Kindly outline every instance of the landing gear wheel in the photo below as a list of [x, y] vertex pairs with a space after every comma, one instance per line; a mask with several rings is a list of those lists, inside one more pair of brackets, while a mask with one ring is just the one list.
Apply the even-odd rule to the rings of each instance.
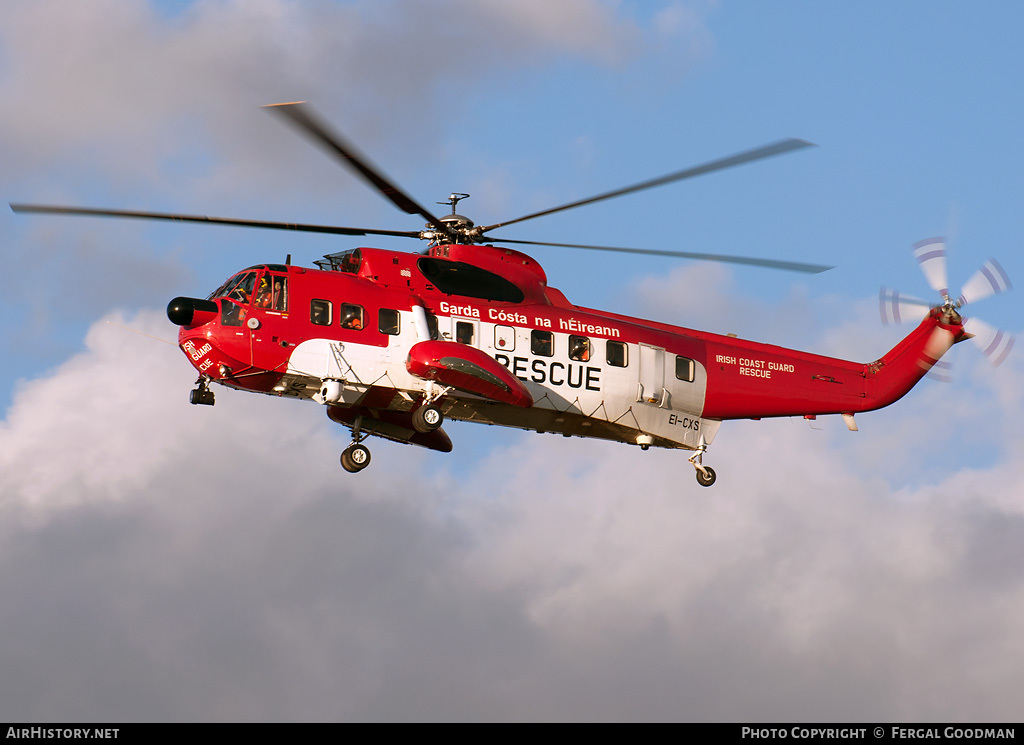
[[710, 466], [703, 466], [704, 470], [706, 474], [699, 469], [696, 472], [696, 478], [699, 484], [704, 487], [709, 487], [715, 483], [716, 479], [716, 473]]
[[365, 446], [361, 444], [352, 444], [341, 453], [341, 464], [344, 469], [349, 472], [354, 473], [361, 471], [369, 465], [371, 457], [369, 449]]
[[444, 421], [444, 417], [441, 411], [436, 407], [432, 405], [425, 405], [414, 411], [412, 415], [412, 423], [415, 430], [421, 433], [429, 433], [439, 428]]

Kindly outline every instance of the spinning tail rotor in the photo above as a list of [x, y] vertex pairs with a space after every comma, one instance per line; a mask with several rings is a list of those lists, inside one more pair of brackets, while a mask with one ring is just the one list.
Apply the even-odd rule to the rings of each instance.
[[[993, 259], [989, 259], [965, 282], [958, 298], [954, 301], [949, 294], [947, 274], [945, 241], [941, 238], [929, 238], [914, 244], [912, 250], [930, 287], [941, 296], [942, 302], [937, 306], [924, 300], [882, 287], [880, 294], [880, 312], [884, 325], [920, 320], [932, 307], [937, 307], [947, 314], [958, 316], [962, 307], [1008, 291], [1012, 286], [1008, 276], [1001, 266]], [[1008, 333], [972, 318], [964, 322], [965, 329], [993, 365], [997, 366], [1004, 361], [1014, 344], [1014, 337]], [[941, 373], [935, 377], [944, 378]]]

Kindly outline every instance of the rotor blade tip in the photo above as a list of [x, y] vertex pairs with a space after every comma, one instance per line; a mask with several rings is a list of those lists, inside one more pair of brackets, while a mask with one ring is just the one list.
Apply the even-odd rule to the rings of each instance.
[[308, 102], [303, 100], [304, 101], [296, 101], [275, 103], [267, 104], [262, 106], [263, 108], [267, 108], [289, 106], [304, 104]]

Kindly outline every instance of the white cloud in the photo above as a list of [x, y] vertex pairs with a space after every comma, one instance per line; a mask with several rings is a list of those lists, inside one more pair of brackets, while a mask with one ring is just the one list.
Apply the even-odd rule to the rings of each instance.
[[[550, 3], [442, 1], [330, 2], [203, 0], [165, 11], [156, 2], [111, 0], [83, 3], [60, 0], [11, 0], [0, 5], [0, 83], [5, 93], [0, 112], [0, 184], [10, 201], [121, 207], [280, 220], [403, 227], [392, 207], [286, 124], [256, 107], [273, 102], [310, 98], [320, 113], [369, 153], [387, 154], [380, 166], [423, 199], [410, 175], [434, 167], [458, 116], [481, 104], [482, 96], [566, 61], [603, 69], [643, 57], [643, 37], [655, 32], [632, 21], [628, 8], [595, 0]], [[184, 257], [140, 253], [136, 246], [152, 243], [155, 226], [17, 216], [8, 212], [0, 221], [7, 239], [0, 248], [8, 267], [24, 281], [4, 295], [5, 336], [34, 360], [61, 346], [63, 331], [77, 319], [92, 320], [117, 305], [137, 308], [177, 285], [165, 298], [184, 292], [193, 265], [201, 273], [231, 246], [270, 245], [269, 231], [211, 231], [206, 256], [187, 246], [197, 233], [178, 227], [159, 236], [186, 250]], [[482, 184], [480, 198], [499, 214], [515, 186]], [[290, 249], [278, 235], [273, 258], [280, 261]], [[228, 270], [220, 263], [209, 283], [219, 282]], [[317, 244], [307, 236], [298, 251]]]
[[[435, 113], [472, 106], [472, 97], [449, 95], [450, 85], [470, 87], [493, 72], [538, 67], [566, 55], [600, 63], [630, 58], [641, 50], [642, 31], [613, 5], [587, 0], [552, 3], [521, 2], [359, 3], [213, 0], [195, 3], [173, 18], [162, 17], [149, 3], [106, 0], [85, 4], [54, 0], [5, 3], [0, 14], [0, 76], [6, 92], [0, 123], [9, 157], [5, 174], [23, 177], [60, 170], [66, 181], [72, 166], [84, 166], [92, 173], [86, 187], [102, 177], [117, 193], [155, 186], [174, 173], [180, 190], [184, 174], [212, 194], [291, 177], [297, 153], [305, 153], [310, 145], [280, 135], [281, 124], [255, 110], [261, 104], [309, 98], [356, 140], [373, 150], [386, 146], [398, 158], [414, 155], [428, 139], [437, 139]], [[301, 168], [307, 198], [317, 171]], [[409, 139], [409, 116], [416, 118], [418, 140]], [[337, 181], [337, 165], [322, 169]]]
[[[726, 423], [709, 457], [721, 476], [712, 490], [698, 487], [683, 454], [525, 434], [476, 463], [459, 463], [460, 444], [491, 430], [454, 425], [455, 454], [445, 456], [374, 441], [375, 463], [357, 478], [344, 473], [335, 461], [345, 439], [316, 406], [221, 390], [214, 408], [187, 406], [190, 368], [175, 350], [103, 322], [91, 329], [86, 350], [45, 377], [23, 384], [0, 431], [2, 522], [0, 592], [4, 593], [1, 710], [31, 718], [64, 719], [808, 719], [1003, 719], [1015, 717], [1021, 644], [1016, 622], [1024, 608], [1024, 472], [1011, 456], [980, 470], [963, 465], [931, 485], [896, 488], [849, 456], [856, 435], [819, 433], [791, 420]], [[155, 335], [169, 334], [157, 312], [146, 312], [124, 324]], [[949, 425], [968, 438], [977, 423], [954, 408]], [[922, 425], [917, 407], [903, 408], [906, 426]]]

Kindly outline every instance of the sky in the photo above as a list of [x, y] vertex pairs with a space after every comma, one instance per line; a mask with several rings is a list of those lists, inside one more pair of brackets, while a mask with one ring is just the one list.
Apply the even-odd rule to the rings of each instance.
[[[215, 408], [187, 405], [195, 372], [177, 348], [163, 308], [174, 295], [204, 296], [238, 268], [291, 256], [298, 265], [358, 244], [419, 250], [418, 244], [209, 227], [16, 215], [0, 212], [5, 289], [0, 295], [0, 671], [0, 718], [9, 721], [939, 721], [1020, 721], [1024, 646], [1024, 429], [1020, 422], [1024, 367], [1019, 348], [995, 369], [969, 343], [955, 347], [953, 383], [926, 380], [894, 407], [861, 416], [854, 434], [837, 418], [725, 422], [705, 460], [719, 473], [714, 488], [699, 488], [684, 454], [453, 423], [451, 455], [373, 441], [374, 464], [354, 477], [337, 460], [349, 438], [313, 405], [218, 389]], [[4, 199], [410, 230], [420, 227], [260, 105], [305, 99], [422, 204], [469, 191], [458, 210], [480, 223], [495, 223], [792, 136], [815, 142], [814, 148], [508, 228], [505, 237], [750, 255], [836, 265], [823, 275], [536, 248], [551, 283], [576, 303], [861, 361], [878, 358], [910, 328], [882, 326], [877, 312], [880, 285], [932, 298], [909, 247], [927, 236], [947, 236], [953, 291], [990, 255], [1017, 281], [1024, 276], [1024, 155], [1019, 138], [1022, 7], [1012, 2], [809, 3], [440, 0], [355, 2], [263, 0], [14, 0], [0, 5], [0, 188]], [[977, 305], [980, 319], [1020, 336], [1013, 293]]]

